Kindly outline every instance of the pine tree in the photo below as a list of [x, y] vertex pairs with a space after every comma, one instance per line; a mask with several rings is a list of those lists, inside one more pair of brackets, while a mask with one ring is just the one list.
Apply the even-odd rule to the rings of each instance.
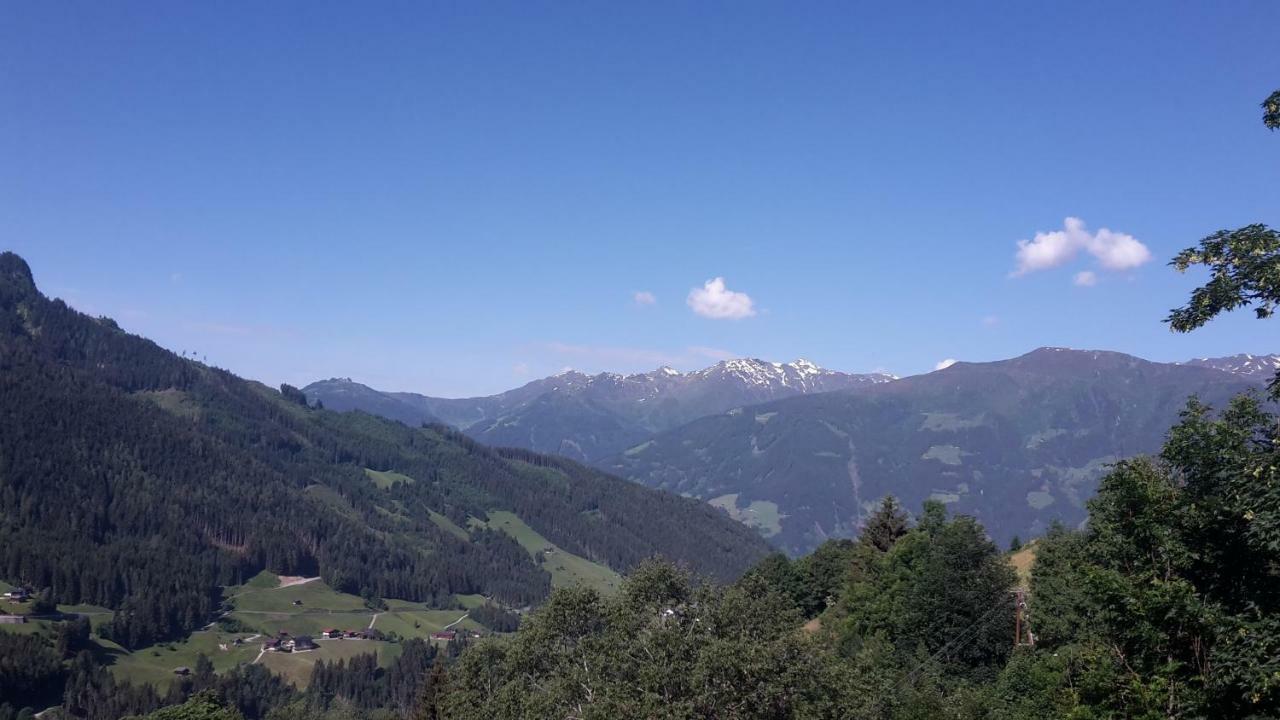
[[860, 535], [860, 539], [881, 551], [888, 551], [898, 539], [905, 535], [908, 529], [908, 516], [894, 496], [886, 496], [877, 510], [867, 522]]
[[442, 716], [441, 702], [447, 690], [447, 672], [444, 664], [443, 655], [437, 654], [429, 675], [423, 680], [416, 709], [413, 715], [413, 720], [441, 720]]

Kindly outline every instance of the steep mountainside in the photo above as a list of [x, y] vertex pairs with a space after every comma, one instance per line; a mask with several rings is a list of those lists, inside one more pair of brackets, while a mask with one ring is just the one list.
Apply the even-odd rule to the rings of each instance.
[[646, 484], [706, 499], [758, 528], [791, 553], [807, 552], [827, 537], [851, 535], [883, 495], [895, 494], [912, 510], [930, 496], [949, 504], [952, 512], [976, 515], [998, 541], [1040, 533], [1056, 518], [1074, 526], [1085, 518], [1084, 503], [1107, 464], [1122, 457], [1155, 451], [1191, 393], [1219, 407], [1230, 395], [1259, 385], [1255, 381], [1212, 369], [1150, 362], [1117, 353], [1044, 348], [1014, 359], [988, 363], [958, 363], [941, 371], [850, 391], [806, 396], [730, 410], [660, 434], [598, 465]]
[[1274, 354], [1261, 355], [1243, 354], [1229, 356], [1216, 358], [1199, 358], [1183, 363], [1192, 366], [1212, 368], [1235, 374], [1266, 380], [1271, 379], [1280, 368], [1280, 355]]
[[520, 450], [494, 451], [442, 426], [410, 427], [362, 413], [339, 413], [310, 408], [296, 388], [272, 389], [178, 356], [121, 329], [108, 318], [93, 319], [38, 293], [26, 264], [14, 254], [0, 254], [0, 580], [51, 590], [57, 602], [101, 604], [118, 610], [107, 632], [130, 648], [185, 633], [207, 622], [220, 601], [220, 586], [243, 582], [263, 569], [283, 575], [318, 575], [339, 592], [434, 602], [459, 593], [481, 593], [515, 605], [536, 602], [549, 591], [550, 576], [515, 539], [498, 530], [459, 531], [495, 510], [508, 511], [559, 548], [622, 572], [653, 554], [682, 559], [701, 572], [731, 578], [769, 550], [759, 537], [699, 502], [649, 490], [562, 459]]
[[605, 373], [592, 376], [570, 371], [494, 396], [465, 399], [441, 399], [406, 393], [384, 393], [344, 379], [315, 382], [304, 390], [332, 410], [359, 409], [415, 425], [435, 417], [488, 444], [526, 448], [589, 462], [618, 452], [653, 434], [732, 407], [800, 395], [850, 388], [893, 380], [892, 376], [877, 374], [850, 374], [826, 370], [804, 360], [784, 364], [752, 359], [726, 360], [709, 368], [685, 374], [666, 367], [647, 373], [628, 375]]

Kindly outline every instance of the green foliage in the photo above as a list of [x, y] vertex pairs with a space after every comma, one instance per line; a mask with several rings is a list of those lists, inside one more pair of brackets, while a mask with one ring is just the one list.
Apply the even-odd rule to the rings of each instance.
[[469, 617], [489, 629], [496, 632], [514, 632], [520, 626], [520, 616], [491, 603], [486, 603], [469, 611]]
[[1087, 539], [1083, 533], [1068, 530], [1056, 523], [1037, 543], [1035, 561], [1031, 574], [1032, 615], [1034, 632], [1041, 642], [1049, 646], [1066, 645], [1076, 638], [1088, 636], [1093, 605], [1090, 601], [1087, 586], [1082, 581], [1084, 569], [1089, 561]]
[[[1271, 316], [1280, 302], [1280, 233], [1262, 224], [1253, 224], [1234, 230], [1222, 230], [1201, 240], [1199, 246], [1188, 248], [1177, 254], [1170, 264], [1181, 273], [1194, 266], [1203, 266], [1211, 271], [1210, 280], [1194, 290], [1187, 305], [1171, 311], [1166, 321], [1175, 332], [1187, 332], [1199, 328], [1221, 313], [1252, 306], [1257, 317], [1263, 319]], [[1276, 91], [1263, 102], [1264, 124], [1273, 130], [1280, 126], [1280, 91]], [[1270, 384], [1272, 398], [1280, 398], [1280, 372]]]
[[61, 657], [40, 638], [32, 635], [20, 635], [0, 632], [0, 704], [9, 704], [16, 708], [54, 700], [64, 674]]
[[293, 386], [288, 384], [281, 384], [280, 389], [280, 393], [285, 400], [304, 407], [308, 406], [308, 402], [305, 393]]
[[1055, 530], [1041, 541], [1032, 583], [1034, 624], [1044, 649], [1092, 658], [1078, 684], [1081, 701], [1103, 714], [1131, 717], [1270, 717], [1280, 711], [1280, 522], [1280, 486], [1275, 475], [1279, 437], [1275, 418], [1262, 411], [1256, 399], [1243, 395], [1216, 418], [1193, 398], [1158, 459], [1141, 458], [1121, 463], [1106, 477], [1090, 507], [1091, 520], [1086, 534]]
[[766, 558], [748, 573], [748, 577], [756, 577], [767, 586], [789, 598], [805, 619], [815, 617], [834, 604], [849, 580], [852, 569], [861, 565], [860, 558], [866, 548], [849, 540], [841, 539], [825, 542], [811, 554], [793, 561], [780, 552]]
[[419, 695], [413, 708], [411, 716], [412, 720], [444, 720], [444, 702], [448, 689], [448, 675], [442, 658], [437, 656], [429, 675], [421, 684]]
[[1280, 234], [1262, 224], [1253, 224], [1234, 230], [1221, 230], [1201, 240], [1199, 245], [1182, 251], [1169, 263], [1181, 273], [1193, 267], [1202, 266], [1210, 270], [1211, 278], [1206, 284], [1194, 290], [1187, 305], [1172, 311], [1166, 321], [1176, 332], [1187, 332], [1199, 328], [1221, 313], [1256, 304], [1255, 313], [1259, 319], [1270, 317], [1280, 301]]
[[198, 694], [180, 705], [166, 707], [144, 716], [144, 720], [244, 720], [243, 716], [233, 707], [228, 707], [213, 691], [205, 691]]
[[842, 645], [847, 648], [859, 648], [876, 636], [889, 642], [901, 663], [914, 663], [922, 657], [959, 677], [990, 678], [1007, 657], [1013, 632], [1011, 591], [1017, 576], [977, 522], [964, 516], [948, 520], [941, 504], [927, 504], [919, 524], [887, 552], [875, 558], [851, 584], [843, 600], [846, 615]]
[[605, 597], [590, 589], [561, 589], [508, 641], [483, 641], [468, 651], [451, 671], [445, 707], [449, 718], [605, 717], [634, 718], [732, 717], [736, 718], [841, 717], [842, 688], [823, 649], [796, 630], [801, 617], [785, 598], [755, 578], [725, 590], [692, 583], [690, 576], [668, 564], [652, 563], [636, 569], [616, 596]]

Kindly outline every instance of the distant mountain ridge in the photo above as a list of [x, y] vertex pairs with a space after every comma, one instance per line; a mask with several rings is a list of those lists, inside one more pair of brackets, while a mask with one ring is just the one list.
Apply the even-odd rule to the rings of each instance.
[[1199, 358], [1188, 361], [1182, 364], [1193, 366], [1212, 368], [1239, 375], [1264, 379], [1270, 379], [1280, 368], [1280, 354], [1253, 355], [1249, 354], [1238, 354], [1230, 356], [1211, 358]]
[[1156, 363], [1120, 353], [1044, 347], [1014, 359], [982, 363], [959, 362], [943, 370], [850, 390], [794, 397], [711, 415], [650, 438], [596, 465], [650, 486], [703, 498], [759, 529], [787, 552], [806, 553], [828, 537], [852, 535], [883, 496], [893, 494], [915, 512], [927, 498], [941, 499], [954, 512], [977, 516], [998, 541], [1041, 534], [1054, 519], [1074, 526], [1085, 519], [1084, 505], [1109, 462], [1156, 450], [1191, 394], [1218, 408], [1236, 393], [1262, 386], [1258, 378], [1185, 364]]
[[333, 410], [361, 410], [414, 425], [438, 420], [455, 426], [484, 443], [559, 454], [582, 461], [595, 460], [620, 451], [653, 434], [735, 407], [800, 395], [839, 390], [891, 381], [897, 378], [884, 373], [852, 374], [824, 369], [804, 359], [785, 364], [756, 359], [732, 359], [698, 371], [681, 372], [668, 367], [635, 374], [563, 372], [493, 396], [459, 399], [434, 398], [412, 393], [379, 391], [343, 378], [310, 383], [303, 391]]
[[908, 378], [834, 373], [802, 360], [784, 364], [751, 359], [725, 361], [703, 370], [683, 373], [667, 368], [632, 375], [565, 372], [486, 399], [444, 400], [406, 393], [382, 393], [349, 381], [327, 381], [307, 386], [307, 393], [335, 409], [358, 408], [411, 422], [431, 416], [464, 428], [467, 434], [489, 444], [529, 448], [579, 459], [644, 484], [705, 499], [794, 554], [810, 550], [827, 537], [854, 535], [867, 512], [883, 495], [894, 494], [915, 511], [926, 497], [940, 498], [958, 512], [977, 515], [998, 539], [1039, 534], [1055, 519], [1074, 526], [1085, 518], [1084, 506], [1109, 462], [1156, 450], [1191, 393], [1218, 407], [1237, 392], [1262, 387], [1280, 364], [1280, 355], [1240, 355], [1161, 364], [1121, 353], [1045, 347], [1012, 359], [982, 363], [960, 362], [944, 370]]

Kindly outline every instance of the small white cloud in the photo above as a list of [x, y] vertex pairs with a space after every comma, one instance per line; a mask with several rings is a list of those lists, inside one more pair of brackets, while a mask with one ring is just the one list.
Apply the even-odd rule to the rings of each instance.
[[1152, 256], [1148, 248], [1133, 236], [1103, 228], [1094, 233], [1088, 231], [1083, 220], [1069, 216], [1064, 221], [1064, 230], [1048, 232], [1038, 232], [1032, 240], [1021, 240], [1017, 242], [1016, 269], [1010, 274], [1015, 277], [1061, 265], [1075, 258], [1082, 250], [1093, 256], [1102, 268], [1108, 270], [1127, 270], [1148, 262]]
[[945, 369], [955, 364], [957, 360], [953, 358], [947, 358], [935, 364], [934, 369], [936, 371]]
[[514, 365], [512, 369], [513, 373], [518, 376], [528, 376], [530, 369], [528, 363], [520, 362]]
[[1085, 287], [1094, 286], [1097, 282], [1097, 275], [1092, 271], [1083, 271], [1076, 274], [1073, 279], [1073, 283], [1078, 286]]
[[981, 324], [986, 327], [994, 327], [1000, 324], [1000, 317], [993, 315], [986, 315], [981, 320]]
[[1116, 233], [1104, 228], [1098, 231], [1086, 249], [1097, 259], [1102, 267], [1109, 270], [1125, 270], [1137, 267], [1151, 260], [1152, 254], [1145, 245], [1132, 236], [1124, 233]]
[[702, 287], [691, 289], [687, 299], [687, 304], [695, 313], [703, 317], [714, 319], [741, 319], [754, 316], [756, 312], [753, 300], [745, 293], [728, 290], [723, 277], [717, 277], [706, 281]]
[[638, 291], [634, 293], [633, 298], [634, 303], [638, 306], [652, 306], [657, 302], [654, 294], [648, 291]]

